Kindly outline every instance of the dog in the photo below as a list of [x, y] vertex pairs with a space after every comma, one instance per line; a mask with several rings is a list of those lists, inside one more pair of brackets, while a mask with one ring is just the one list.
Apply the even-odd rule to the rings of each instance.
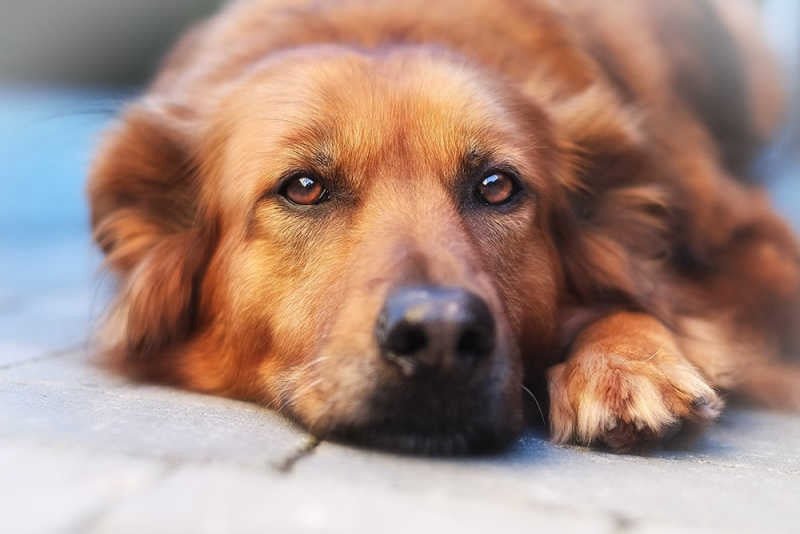
[[496, 450], [508, 444], [531, 419], [547, 418], [553, 441], [631, 451], [661, 443], [682, 427], [701, 427], [719, 416], [725, 394], [781, 409], [800, 409], [800, 366], [792, 358], [800, 344], [800, 250], [790, 228], [776, 215], [752, 170], [754, 157], [776, 129], [783, 109], [777, 69], [756, 28], [757, 7], [747, 0], [693, 0], [621, 2], [522, 0], [342, 0], [338, 1], [250, 0], [234, 2], [183, 36], [143, 95], [125, 110], [100, 147], [88, 181], [93, 235], [119, 285], [99, 337], [108, 363], [131, 377], [261, 403], [296, 421], [317, 437], [400, 451], [447, 454]]

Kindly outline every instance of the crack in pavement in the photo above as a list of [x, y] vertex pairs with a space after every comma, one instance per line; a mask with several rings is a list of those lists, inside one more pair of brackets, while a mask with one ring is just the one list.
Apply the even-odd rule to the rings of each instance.
[[307, 457], [310, 456], [321, 443], [321, 440], [313, 436], [308, 438], [306, 442], [284, 458], [271, 464], [271, 467], [277, 472], [284, 475], [290, 474], [298, 462]]
[[637, 523], [635, 519], [619, 512], [610, 512], [610, 517], [613, 523], [615, 534], [624, 534], [634, 531]]

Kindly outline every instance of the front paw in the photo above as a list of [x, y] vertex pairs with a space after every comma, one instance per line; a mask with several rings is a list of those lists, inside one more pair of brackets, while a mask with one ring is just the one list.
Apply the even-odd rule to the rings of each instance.
[[548, 373], [548, 383], [550, 399], [550, 423], [553, 440], [558, 443], [575, 442], [586, 445], [603, 445], [617, 452], [628, 452], [663, 440], [674, 434], [686, 423], [705, 424], [717, 418], [723, 407], [723, 402], [692, 365], [679, 354], [659, 353], [635, 355], [629, 354], [608, 353], [589, 347], [580, 354], [550, 369]]

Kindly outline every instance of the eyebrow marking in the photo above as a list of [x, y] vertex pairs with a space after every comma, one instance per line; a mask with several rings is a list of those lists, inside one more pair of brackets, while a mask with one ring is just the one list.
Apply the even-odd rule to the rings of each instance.
[[325, 151], [314, 151], [310, 159], [311, 163], [316, 167], [320, 169], [330, 170], [334, 165], [334, 158], [329, 152]]
[[489, 152], [481, 150], [476, 148], [472, 148], [463, 155], [460, 166], [460, 171], [464, 177], [468, 177], [486, 169], [490, 165], [492, 158], [492, 154]]

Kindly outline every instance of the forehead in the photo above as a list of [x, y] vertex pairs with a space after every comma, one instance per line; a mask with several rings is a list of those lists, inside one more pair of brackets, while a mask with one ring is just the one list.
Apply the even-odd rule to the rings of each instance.
[[421, 52], [367, 56], [351, 52], [322, 52], [308, 55], [288, 56], [272, 63], [246, 81], [229, 100], [225, 111], [229, 129], [225, 167], [257, 188], [277, 179], [288, 169], [337, 169], [356, 185], [380, 174], [401, 174], [410, 179], [417, 175], [448, 177], [467, 157], [499, 158], [531, 175], [536, 175], [536, 168], [529, 169], [541, 144], [536, 138], [543, 135], [543, 120], [530, 109], [522, 110], [512, 97], [491, 86], [486, 79], [458, 62], [441, 60]]

